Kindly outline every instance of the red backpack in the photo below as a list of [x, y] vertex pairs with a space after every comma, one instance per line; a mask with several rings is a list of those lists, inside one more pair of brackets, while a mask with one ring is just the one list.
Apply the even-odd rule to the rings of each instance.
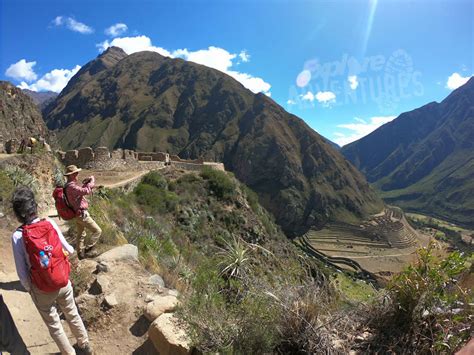
[[[31, 265], [30, 274], [32, 283], [40, 290], [46, 292], [51, 292], [56, 291], [68, 284], [70, 271], [70, 264], [66, 254], [63, 250], [62, 244], [60, 240], [57, 232], [51, 223], [45, 219], [38, 222], [20, 227], [22, 234], [25, 247]], [[47, 267], [42, 266], [40, 260], [40, 252], [42, 251], [48, 256], [49, 260]]]
[[67, 198], [65, 191], [66, 186], [64, 187], [56, 187], [53, 193], [53, 197], [55, 201], [55, 204], [59, 217], [65, 220], [70, 220], [77, 216], [76, 212], [74, 210], [71, 206]]

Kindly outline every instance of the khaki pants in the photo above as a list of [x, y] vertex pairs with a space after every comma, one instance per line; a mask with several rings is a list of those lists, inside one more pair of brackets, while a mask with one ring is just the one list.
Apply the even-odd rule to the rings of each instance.
[[101, 235], [102, 231], [95, 221], [91, 218], [88, 211], [84, 211], [83, 216], [75, 217], [74, 219], [76, 226], [77, 231], [76, 242], [76, 248], [77, 254], [84, 250], [84, 244], [86, 236], [86, 232], [85, 229], [89, 230], [92, 233], [86, 246], [86, 248], [90, 248], [94, 246], [98, 241]]
[[41, 291], [32, 284], [31, 296], [52, 337], [62, 354], [75, 354], [75, 349], [71, 346], [62, 326], [57, 310], [56, 303], [60, 308], [64, 314], [72, 332], [77, 341], [79, 347], [83, 347], [89, 342], [88, 335], [77, 309], [74, 299], [72, 286], [69, 280], [68, 285], [57, 291], [48, 293]]

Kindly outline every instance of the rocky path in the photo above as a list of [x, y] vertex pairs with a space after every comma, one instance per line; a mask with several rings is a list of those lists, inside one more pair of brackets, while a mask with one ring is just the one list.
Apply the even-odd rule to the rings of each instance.
[[56, 353], [58, 350], [56, 345], [51, 338], [47, 329], [33, 303], [30, 296], [22, 287], [17, 276], [14, 261], [10, 240], [12, 232], [12, 228], [8, 228], [7, 218], [0, 219], [0, 247], [2, 251], [2, 256], [0, 262], [0, 292], [3, 296], [4, 300], [8, 307], [23, 339], [28, 347], [29, 351], [33, 354], [41, 354]]
[[[110, 261], [111, 270], [101, 276], [101, 280], [107, 284], [98, 294], [93, 295], [86, 291], [82, 298], [85, 303], [78, 303], [84, 319], [93, 315], [96, 319], [87, 326], [92, 344], [98, 354], [152, 354], [157, 353], [147, 336], [148, 328], [151, 322], [158, 314], [150, 318], [150, 314], [143, 315], [143, 310], [151, 308], [155, 299], [161, 312], [164, 303], [168, 304], [166, 310], [171, 312], [176, 301], [176, 291], [167, 289], [160, 277], [156, 285], [157, 275], [151, 275], [142, 268], [136, 255], [132, 260]], [[29, 294], [22, 288], [16, 272], [11, 245], [11, 235], [17, 223], [3, 216], [0, 220], [0, 246], [2, 253], [0, 260], [0, 291], [31, 354], [57, 354], [58, 350], [33, 303]], [[148, 171], [119, 173], [113, 172], [99, 172], [84, 170], [83, 177], [93, 174], [97, 177], [97, 184], [110, 188], [124, 187], [142, 177]], [[92, 284], [98, 277], [92, 273], [97, 265], [97, 261], [85, 260], [78, 266], [89, 268], [88, 273]], [[103, 306], [105, 299], [111, 296], [119, 303], [109, 310]], [[53, 217], [64, 233], [68, 227], [65, 222]], [[72, 344], [76, 343], [65, 321], [62, 322]], [[43, 212], [41, 216], [55, 216], [57, 211], [53, 208]], [[147, 302], [151, 302], [149, 307]]]

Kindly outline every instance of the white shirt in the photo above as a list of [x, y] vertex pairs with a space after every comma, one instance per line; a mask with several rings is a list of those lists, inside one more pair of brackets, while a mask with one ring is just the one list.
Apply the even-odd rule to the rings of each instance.
[[[22, 238], [22, 232], [17, 230], [12, 234], [12, 245], [15, 262], [16, 270], [21, 283], [25, 289], [29, 292], [31, 288], [30, 271], [31, 266]], [[47, 221], [51, 223], [58, 235], [63, 248], [71, 254], [74, 252], [74, 248], [67, 242], [58, 226], [52, 219], [46, 218]], [[41, 221], [37, 218], [32, 221], [32, 224]]]

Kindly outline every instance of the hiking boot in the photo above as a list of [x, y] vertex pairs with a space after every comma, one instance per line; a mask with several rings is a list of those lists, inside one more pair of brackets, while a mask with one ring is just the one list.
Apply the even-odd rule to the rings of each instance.
[[79, 353], [77, 354], [91, 355], [95, 354], [94, 353], [92, 348], [89, 342], [85, 346], [81, 347], [78, 346]]

